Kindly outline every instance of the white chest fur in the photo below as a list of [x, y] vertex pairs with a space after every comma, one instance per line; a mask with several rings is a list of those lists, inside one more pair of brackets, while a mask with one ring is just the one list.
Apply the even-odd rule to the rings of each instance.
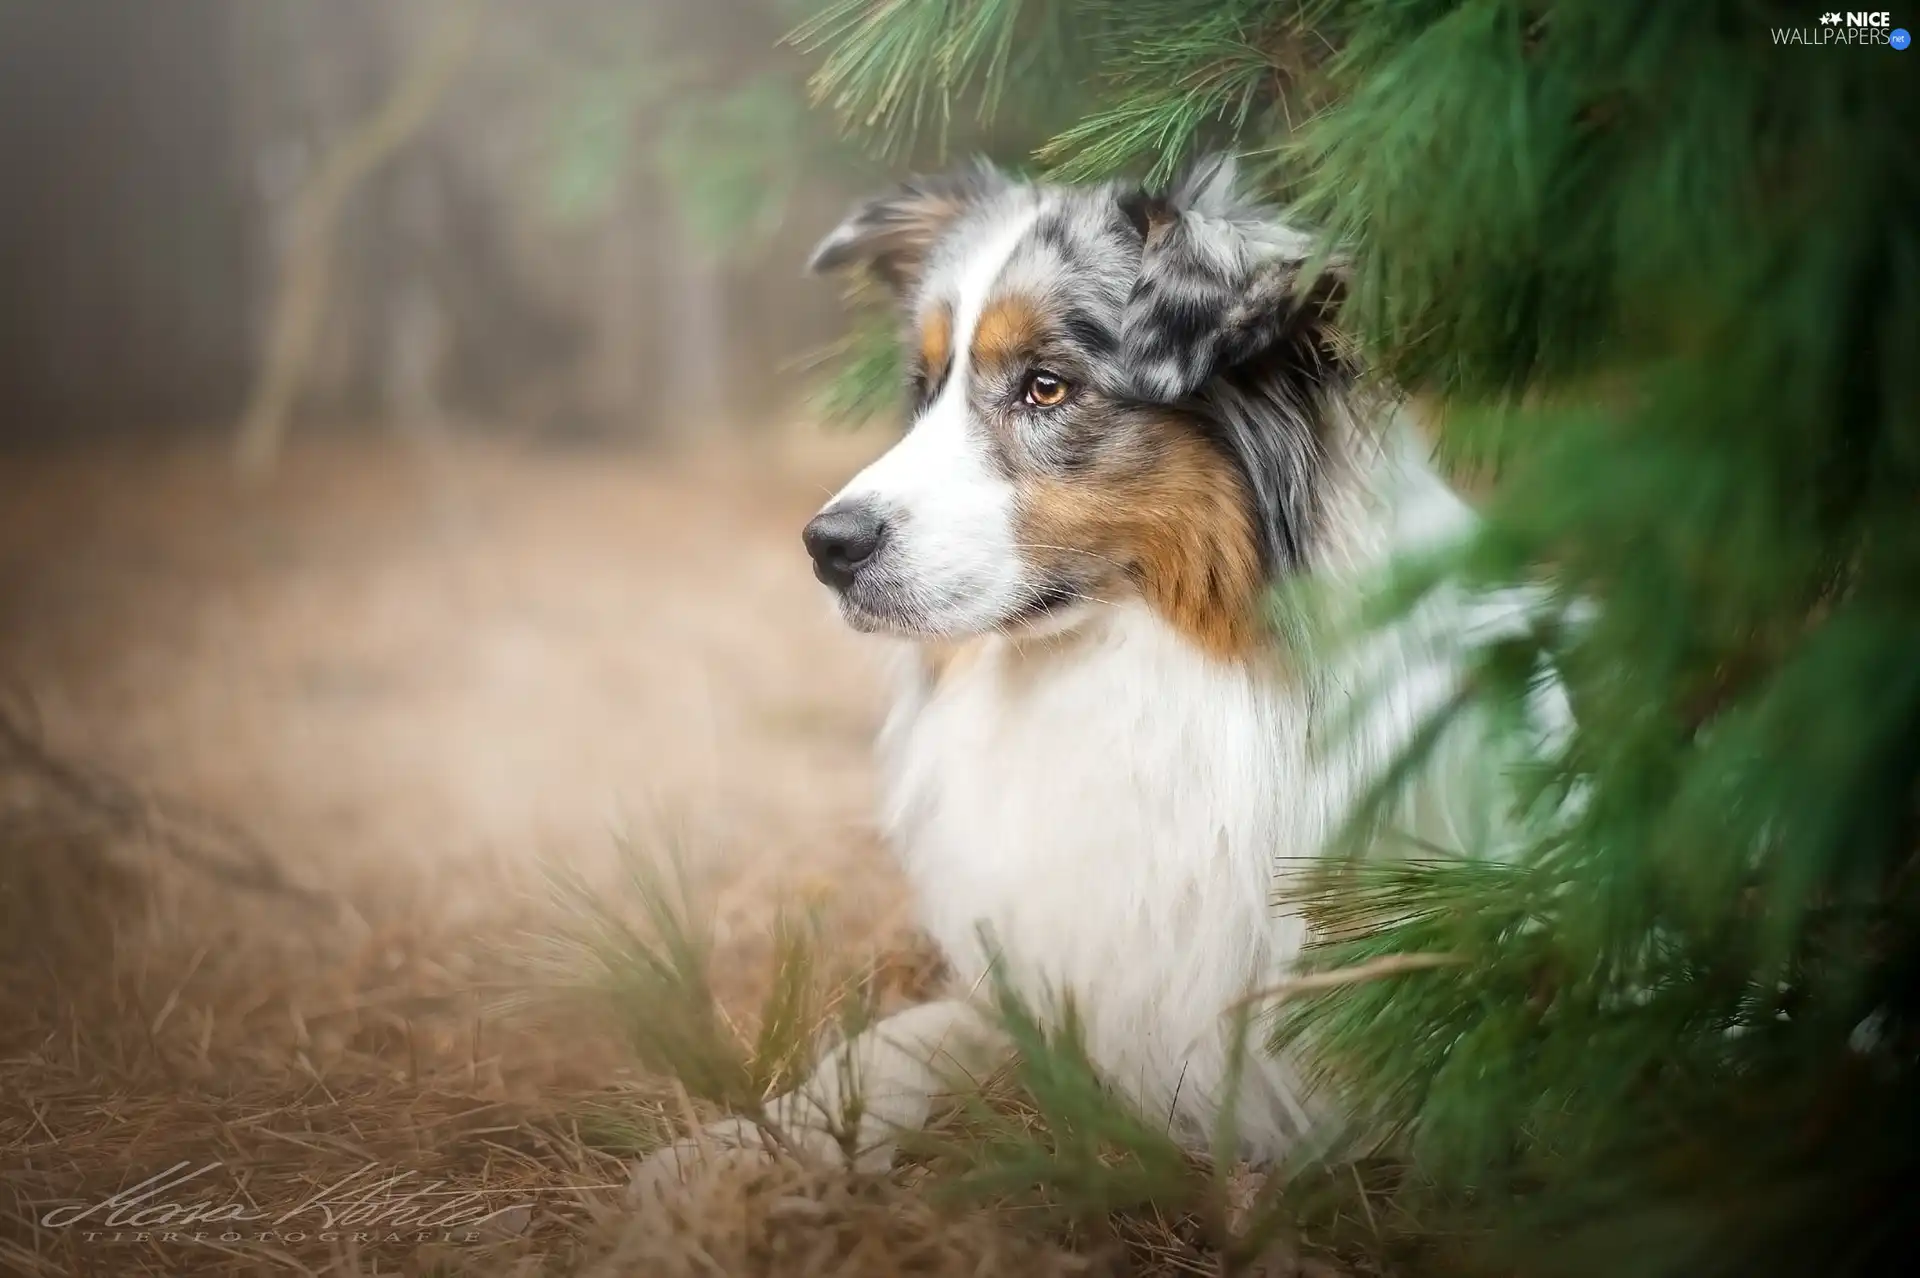
[[[983, 928], [1026, 997], [1042, 1002], [1071, 990], [1098, 1066], [1144, 1105], [1206, 1129], [1226, 1066], [1229, 1005], [1286, 968], [1304, 939], [1300, 922], [1272, 904], [1276, 863], [1317, 853], [1344, 803], [1308, 750], [1308, 703], [1301, 685], [1197, 652], [1141, 604], [1113, 608], [1088, 632], [1026, 649], [994, 636], [934, 683], [910, 676], [882, 737], [886, 825], [916, 891], [920, 918], [968, 984], [984, 972]], [[1248, 1136], [1260, 1145], [1283, 1143], [1303, 1119], [1283, 1067], [1263, 1061], [1241, 1104]]]

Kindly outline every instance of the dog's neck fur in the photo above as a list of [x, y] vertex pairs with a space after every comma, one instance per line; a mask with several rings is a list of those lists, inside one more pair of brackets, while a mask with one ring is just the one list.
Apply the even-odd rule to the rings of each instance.
[[[1228, 1066], [1222, 1012], [1251, 989], [1282, 976], [1306, 939], [1304, 923], [1273, 898], [1286, 862], [1318, 855], [1353, 803], [1447, 690], [1447, 676], [1410, 643], [1370, 647], [1361, 670], [1297, 669], [1285, 657], [1229, 661], [1200, 652], [1143, 603], [1129, 602], [1099, 610], [1075, 632], [1035, 642], [993, 635], [933, 664], [910, 652], [882, 739], [885, 825], [918, 895], [919, 914], [967, 986], [982, 980], [988, 963], [983, 931], [1022, 992], [1037, 1001], [1072, 991], [1095, 1059], [1117, 1086], [1204, 1134]], [[1312, 560], [1316, 576], [1354, 585], [1392, 552], [1460, 532], [1471, 516], [1433, 472], [1403, 423], [1381, 440], [1345, 449]], [[1250, 1143], [1270, 1153], [1294, 1144], [1310, 1112], [1289, 1066], [1255, 1055], [1240, 1113]], [[1335, 740], [1324, 721], [1376, 675], [1387, 673], [1392, 692], [1348, 739]]]

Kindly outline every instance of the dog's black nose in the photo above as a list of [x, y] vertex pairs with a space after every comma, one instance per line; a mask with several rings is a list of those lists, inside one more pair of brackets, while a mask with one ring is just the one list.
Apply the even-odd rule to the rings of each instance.
[[813, 561], [815, 575], [822, 582], [842, 591], [850, 586], [858, 569], [878, 552], [886, 535], [886, 522], [874, 509], [863, 504], [829, 508], [811, 520], [803, 530], [803, 540]]

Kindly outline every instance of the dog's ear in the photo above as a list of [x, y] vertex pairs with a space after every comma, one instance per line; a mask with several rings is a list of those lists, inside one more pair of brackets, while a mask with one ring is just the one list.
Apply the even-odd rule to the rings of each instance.
[[1196, 163], [1165, 195], [1137, 191], [1120, 196], [1121, 211], [1143, 237], [1140, 272], [1122, 315], [1122, 356], [1136, 394], [1146, 400], [1171, 403], [1197, 391], [1216, 375], [1297, 342], [1302, 359], [1328, 359], [1333, 349], [1332, 325], [1345, 293], [1345, 266], [1323, 256], [1310, 238], [1279, 223], [1272, 214], [1237, 194], [1233, 159], [1212, 155]]
[[862, 202], [818, 245], [808, 263], [809, 272], [824, 273], [861, 263], [867, 266], [897, 295], [904, 295], [918, 283], [931, 248], [968, 208], [1006, 189], [1008, 179], [983, 160], [964, 169], [935, 177], [909, 179], [894, 190]]

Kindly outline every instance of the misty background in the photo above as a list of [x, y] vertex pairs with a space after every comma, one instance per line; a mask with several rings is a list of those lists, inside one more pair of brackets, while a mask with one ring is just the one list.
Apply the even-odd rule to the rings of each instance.
[[277, 306], [313, 236], [302, 218], [343, 161], [353, 171], [330, 211], [319, 317], [288, 417], [298, 428], [511, 429], [648, 440], [754, 429], [801, 401], [801, 364], [845, 324], [833, 286], [800, 278], [805, 252], [873, 173], [804, 111], [802, 58], [780, 42], [802, 7], [765, 0], [543, 0], [538, 5], [439, 0], [167, 0], [163, 3], [10, 1], [0, 8], [0, 153], [9, 193], [0, 204], [0, 395], [7, 437], [237, 427], [270, 361]]
[[[220, 1161], [268, 1200], [300, 1201], [370, 1161], [479, 1184], [500, 1173], [495, 1116], [590, 1103], [635, 1113], [631, 1053], [603, 1017], [560, 1032], [497, 1012], [498, 991], [528, 977], [518, 948], [569, 926], [553, 878], [578, 877], [612, 901], [634, 863], [678, 858], [725, 938], [714, 958], [717, 989], [742, 1003], [756, 995], [774, 912], [804, 890], [839, 943], [856, 953], [901, 939], [905, 896], [874, 832], [869, 750], [881, 678], [810, 573], [799, 530], [891, 432], [848, 430], [816, 402], [817, 357], [851, 330], [839, 283], [803, 277], [808, 250], [892, 169], [861, 158], [807, 102], [807, 55], [783, 40], [812, 6], [759, 0], [0, 0], [0, 821], [0, 1270], [169, 1274], [228, 1270], [156, 1242], [77, 1258], [15, 1230], [52, 1203], [111, 1192], [147, 1157]], [[618, 1176], [618, 1157], [581, 1148], [554, 1162], [508, 1161], [544, 1185]]]

